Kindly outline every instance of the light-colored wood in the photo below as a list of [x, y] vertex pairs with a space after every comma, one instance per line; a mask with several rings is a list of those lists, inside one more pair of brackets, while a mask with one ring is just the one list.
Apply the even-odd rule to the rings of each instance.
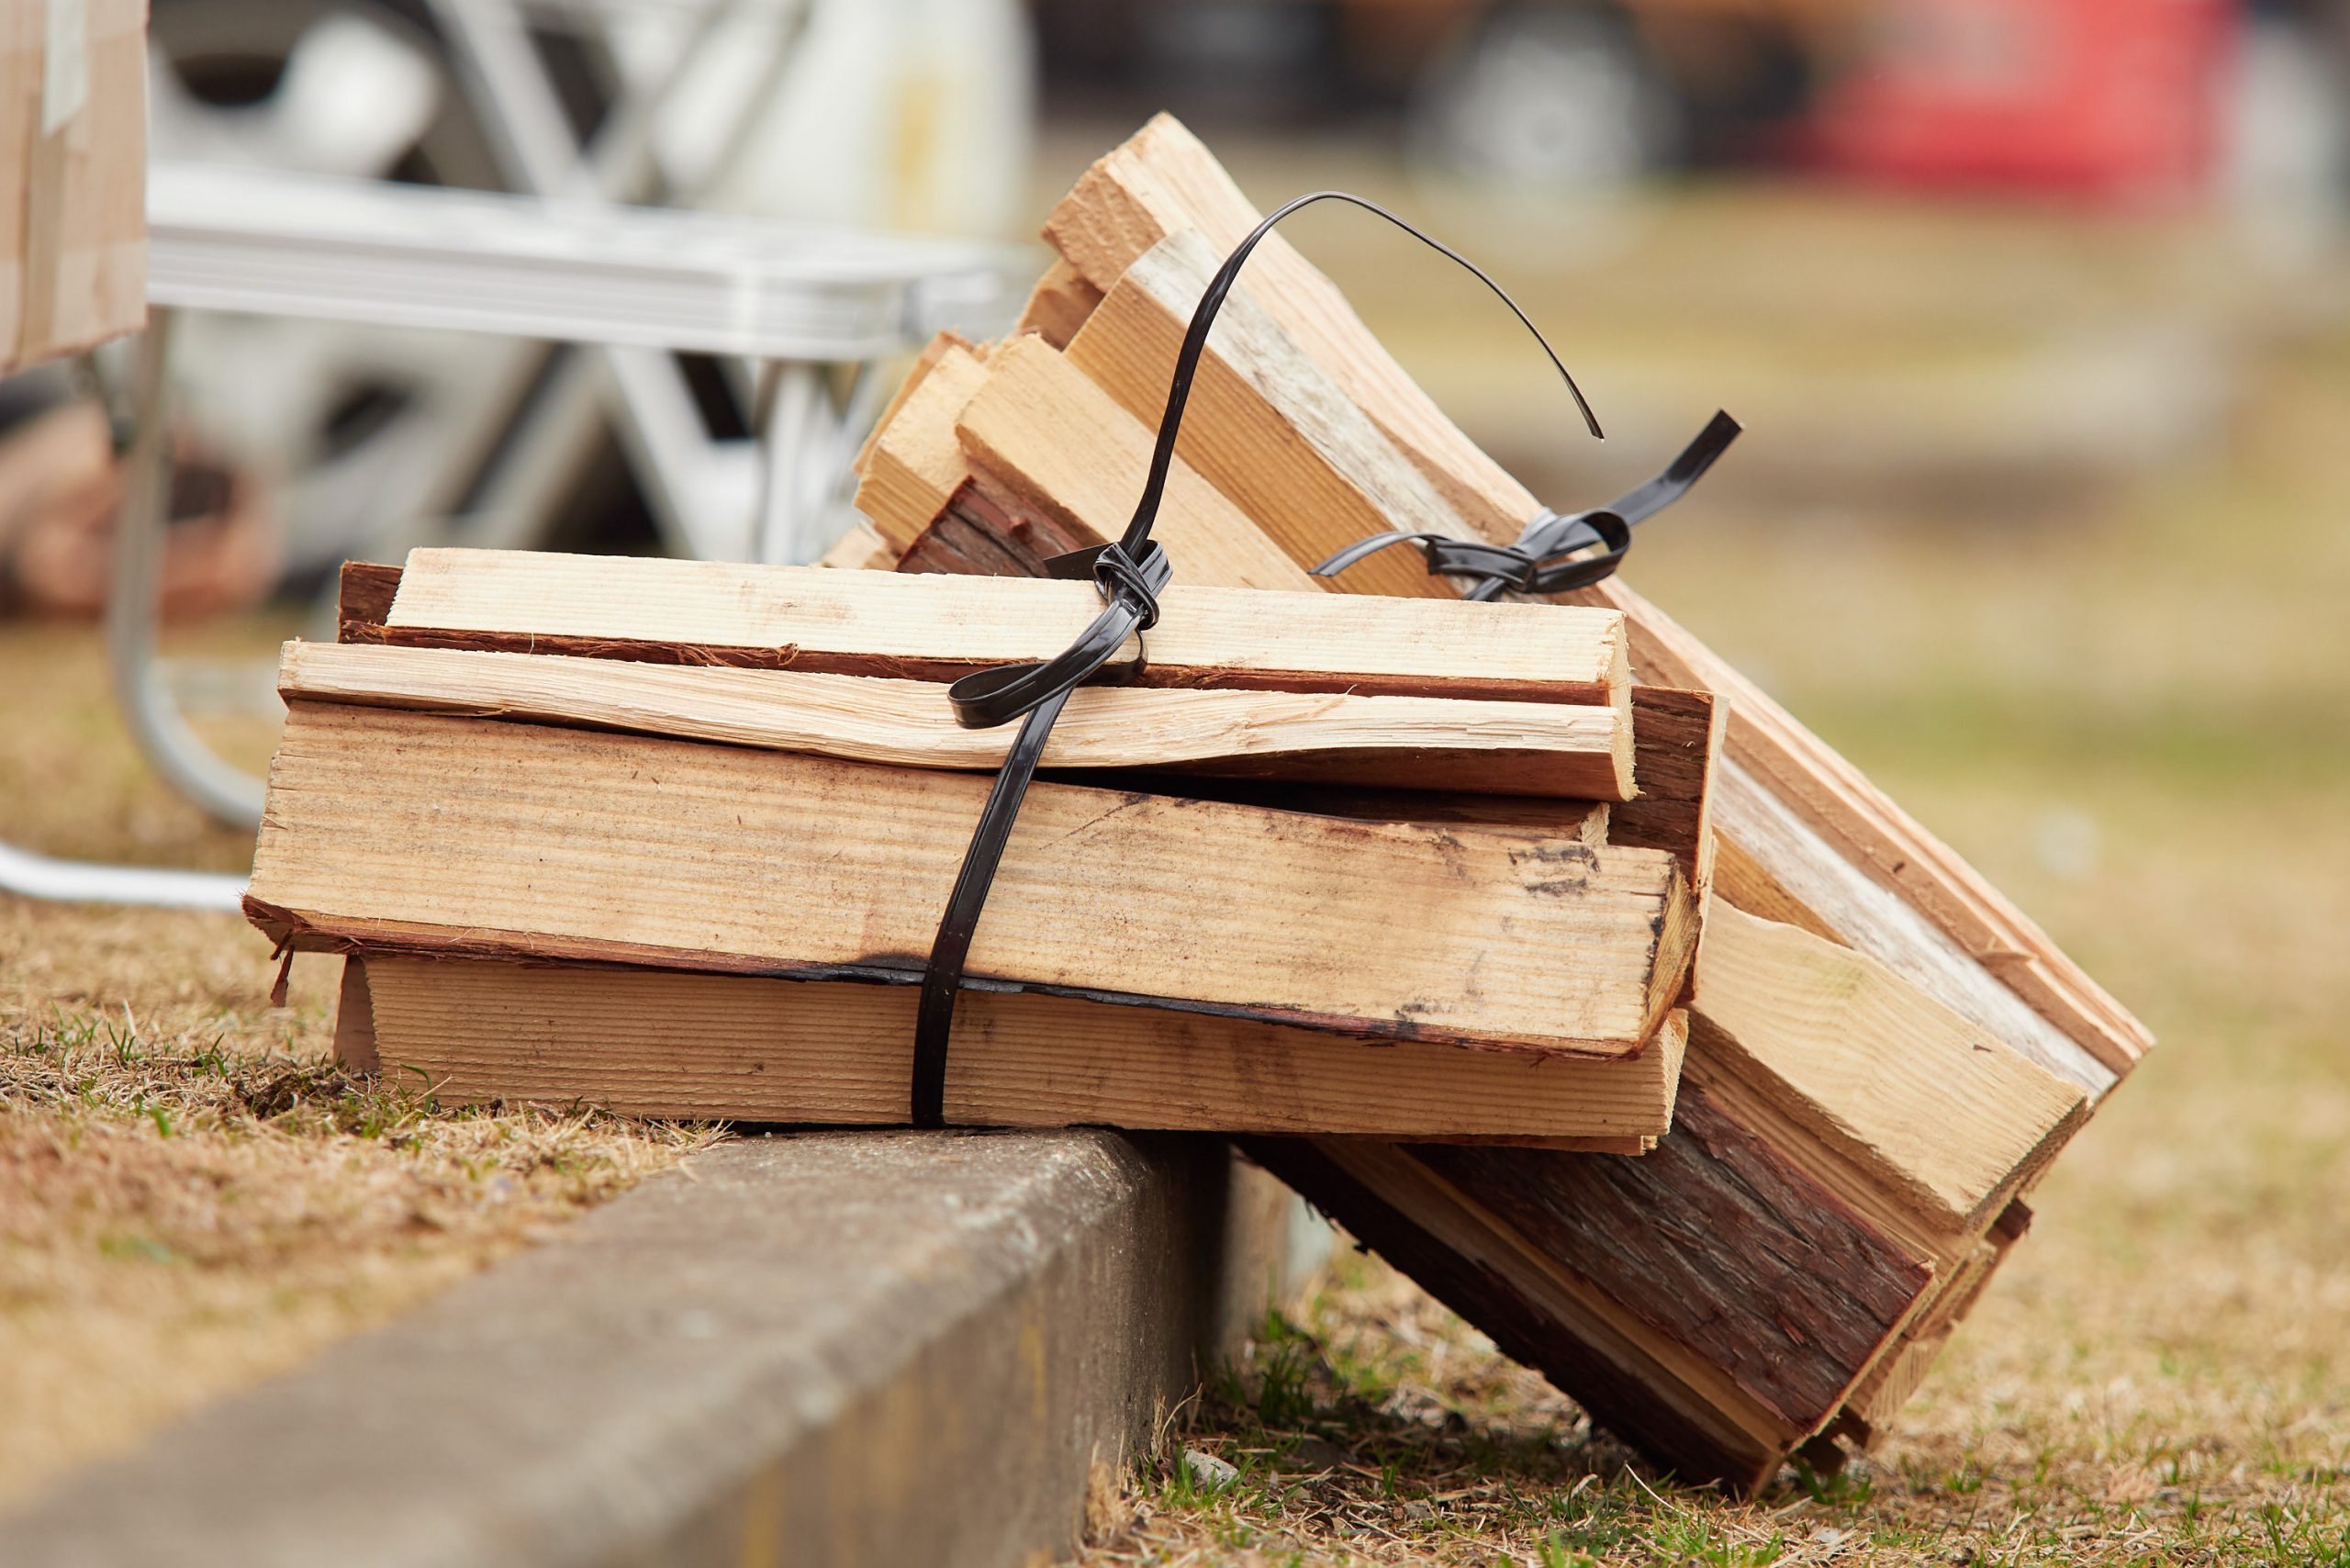
[[[1982, 965], [2118, 1078], [2152, 1045], [2151, 1035], [1997, 890], [1776, 704], [1617, 578], [1585, 592], [1583, 599], [1625, 609], [1635, 620], [1635, 663], [1643, 682], [1717, 691], [1730, 706], [1729, 756], [1812, 823], [1816, 842], [1896, 891], [1960, 951]], [[1535, 498], [1461, 434], [1388, 353], [1331, 284], [1276, 233], [1259, 247], [1242, 286], [1425, 472], [1471, 530], [1490, 540], [1512, 540], [1539, 509]], [[1203, 145], [1179, 123], [1163, 114], [1091, 168], [1047, 218], [1045, 236], [1079, 273], [1103, 288], [1170, 231], [1192, 228], [1214, 247], [1229, 249], [1261, 216]], [[1805, 868], [1773, 866], [1742, 844], [1765, 872], [1791, 888]]]
[[1848, 1397], [1845, 1418], [1860, 1426], [1858, 1435], [1863, 1446], [1873, 1445], [1882, 1435], [1884, 1427], [1916, 1392], [1961, 1321], [1972, 1308], [2003, 1257], [2006, 1248], [1993, 1237], [1976, 1241], [1950, 1281], [1938, 1282], [1936, 1294]]
[[[944, 1113], [955, 1124], [1044, 1126], [1101, 1122], [1125, 1127], [1294, 1133], [1321, 1129], [1436, 1140], [1468, 1136], [1500, 1142], [1569, 1140], [1630, 1152], [1668, 1127], [1679, 1055], [1668, 1047], [1606, 1062], [1477, 1051], [1412, 1042], [1376, 1045], [1247, 1020], [1117, 1006], [1047, 995], [968, 991], [959, 999], [947, 1061]], [[909, 1120], [914, 988], [599, 967], [432, 958], [376, 952], [364, 961], [381, 1060], [395, 1070], [421, 1072], [442, 1100], [583, 1101], [631, 1114], [834, 1125], [892, 1125]]]
[[2030, 1006], [1898, 895], [1820, 842], [1810, 827], [1748, 770], [1732, 761], [1718, 768], [1713, 812], [1722, 835], [1757, 866], [1770, 868], [1770, 882], [1810, 916], [1803, 922], [1879, 961], [1930, 997], [2049, 1072], [2099, 1096], [2116, 1081], [2110, 1069]]
[[2005, 1202], [2019, 1173], [2036, 1167], [2042, 1148], [2071, 1134], [2086, 1114], [2082, 1090], [2044, 1071], [1866, 957], [1811, 935], [1726, 907], [1713, 911], [1695, 975], [1694, 1009], [1721, 1030], [1718, 1045], [1766, 1077], [1789, 1113], [1816, 1136], [1838, 1142], [1932, 1220], [1953, 1228], [1979, 1229]]
[[[2152, 1047], [2153, 1036], [1998, 890], [1844, 759], [1732, 666], [1617, 578], [1577, 597], [1581, 602], [1622, 609], [1632, 622], [1634, 663], [1643, 681], [1713, 690], [1729, 707], [1729, 758], [1807, 825], [1812, 840], [1830, 857], [1860, 869], [1934, 926], [1943, 938], [2102, 1066], [2107, 1088]], [[1819, 875], [1815, 860], [1766, 868], [1792, 889], [1796, 877]]]
[[[971, 462], [1095, 543], [1117, 539], [1128, 526], [1143, 489], [1152, 448], [1152, 432], [1039, 337], [1007, 342], [990, 359], [989, 378], [962, 409], [956, 430]], [[1177, 582], [1304, 592], [1323, 592], [1326, 585], [1300, 567], [1222, 493], [1179, 457], [1171, 470], [1153, 533], [1175, 565]]]
[[[1524, 488], [1460, 432], [1370, 331], [1340, 291], [1277, 230], [1254, 251], [1237, 290], [1264, 305], [1292, 336], [1419, 467], [1472, 528], [1506, 516], [1511, 538], [1534, 511], [1516, 507]], [[1192, 229], [1217, 255], [1228, 254], [1262, 217], [1205, 147], [1174, 118], [1162, 114], [1093, 165], [1046, 218], [1043, 235], [1080, 274], [1107, 293], [1132, 264], [1171, 232]]]
[[930, 364], [923, 377], [878, 431], [866, 454], [855, 505], [871, 522], [884, 543], [902, 552], [944, 509], [956, 489], [969, 476], [968, 465], [954, 432], [954, 420], [988, 375], [987, 368], [972, 352], [958, 344], [948, 344]]
[[1035, 287], [1021, 314], [1015, 330], [1018, 334], [1033, 333], [1056, 349], [1065, 348], [1102, 298], [1102, 294], [1065, 261], [1057, 259]]
[[862, 476], [869, 464], [875, 448], [907, 400], [917, 390], [937, 362], [952, 350], [983, 353], [987, 351], [952, 330], [943, 330], [935, 333], [918, 354], [891, 396], [851, 462], [851, 469]]
[[[420, 549], [411, 552], [386, 624], [394, 642], [405, 631], [495, 634], [524, 647], [571, 637], [603, 646], [637, 643], [710, 650], [766, 651], [767, 662], [846, 673], [885, 673], [930, 678], [1058, 655], [1101, 611], [1091, 583], [822, 570], [817, 568], [516, 552]], [[1149, 633], [1140, 682], [1628, 705], [1622, 618], [1610, 613], [1568, 614], [1548, 606], [1370, 599], [1314, 592], [1280, 596], [1176, 583], [1160, 597], [1161, 620]], [[712, 652], [697, 662], [737, 662]]]
[[863, 570], [888, 570], [895, 566], [901, 552], [886, 543], [868, 524], [861, 521], [852, 524], [815, 564], [828, 569]]
[[[1046, 768], [1154, 769], [1371, 786], [1614, 801], [1628, 794], [1632, 763], [1630, 724], [1612, 707], [1274, 692], [1088, 687], [1072, 693], [1043, 755]], [[285, 646], [277, 684], [284, 698], [571, 724], [921, 767], [993, 771], [1002, 766], [1019, 726], [968, 730], [956, 722], [946, 687], [931, 683], [778, 670], [729, 669], [531, 655], [293, 642]]]
[[[1196, 371], [1179, 437], [1178, 453], [1246, 511], [1268, 535], [1303, 563], [1327, 554], [1333, 532], [1349, 540], [1394, 530], [1464, 535], [1469, 532], [1419, 472], [1323, 369], [1245, 292], [1234, 292], [1225, 299]], [[1069, 345], [1069, 359], [1153, 431], [1163, 415], [1172, 372], [1192, 316], [1221, 259], [1195, 231], [1174, 230], [1133, 263]], [[1348, 568], [1350, 590], [1396, 595], [1453, 598], [1457, 589], [1429, 575], [1418, 553], [1396, 548]]]
[[[902, 979], [921, 971], [990, 781], [987, 777], [495, 721], [297, 701], [275, 756], [249, 897], [264, 926], [301, 946], [393, 942], [480, 953], [766, 973]], [[1609, 1057], [1636, 1051], [1683, 991], [1694, 931], [1687, 889], [1670, 856], [1497, 832], [1366, 823], [1225, 804], [1039, 783], [1028, 793], [968, 958], [972, 976], [1353, 1034]]]

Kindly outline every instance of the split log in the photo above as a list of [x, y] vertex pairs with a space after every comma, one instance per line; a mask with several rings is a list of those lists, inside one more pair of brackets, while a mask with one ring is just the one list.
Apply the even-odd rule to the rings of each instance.
[[924, 354], [860, 454], [856, 467], [862, 477], [854, 502], [887, 544], [902, 552], [943, 509], [948, 497], [968, 477], [968, 466], [953, 431], [956, 417], [986, 377], [988, 370], [968, 343], [944, 332]]
[[[382, 626], [352, 625], [353, 636], [394, 644], [625, 657], [649, 663], [695, 663], [933, 679], [1058, 655], [1099, 614], [1101, 599], [1091, 583], [871, 572], [514, 552], [421, 549], [412, 552]], [[1450, 600], [1372, 600], [1310, 592], [1285, 596], [1178, 583], [1160, 596], [1161, 622], [1146, 635], [1147, 664], [1127, 673], [1135, 684], [1628, 706], [1622, 618], [1607, 611], [1567, 614], [1549, 607], [1471, 605]]]
[[[1152, 769], [1410, 790], [1431, 789], [1611, 801], [1628, 792], [1632, 758], [1630, 728], [1614, 708], [1288, 692], [1085, 687], [1072, 694], [1042, 756], [1045, 768]], [[1018, 726], [968, 730], [957, 722], [944, 686], [854, 676], [651, 665], [561, 656], [300, 643], [286, 644], [277, 685], [286, 701], [312, 700], [557, 723], [912, 767], [994, 772], [1002, 767]]]
[[1685, 1075], [1672, 1133], [1639, 1159], [1333, 1139], [1244, 1139], [1244, 1148], [1357, 1237], [1585, 1406], [1595, 1419], [1687, 1480], [1714, 1480], [1750, 1492], [1774, 1477], [1785, 1454], [1841, 1409], [1858, 1366], [1891, 1339], [1930, 1278], [1930, 1271], [1714, 1105]]
[[[277, 755], [249, 895], [256, 921], [281, 941], [314, 947], [386, 943], [465, 954], [915, 983], [991, 780], [987, 778], [667, 740], [305, 701], [293, 705]], [[1683, 992], [1695, 929], [1686, 885], [1670, 855], [1505, 833], [1379, 824], [1046, 783], [1033, 788], [1004, 855], [968, 963], [974, 978], [1099, 1000], [1203, 1011], [1348, 1035], [1601, 1057], [1636, 1052]]]
[[[909, 1119], [915, 992], [904, 988], [593, 965], [551, 965], [434, 956], [375, 946], [346, 960], [335, 1050], [354, 1069], [420, 1074], [444, 1102], [588, 1103], [630, 1114], [831, 1125], [901, 1125]], [[1374, 1047], [1326, 1034], [1205, 1014], [1161, 1012], [1035, 993], [969, 991], [958, 1002], [946, 1065], [943, 1109], [949, 1123], [1004, 1126], [1114, 1125], [1137, 1129], [1295, 1131], [1338, 1128], [1364, 1134], [1505, 1138], [1549, 1146], [1636, 1149], [1669, 1126], [1684, 1035], [1676, 1014], [1640, 1053], [1606, 1061], [1484, 1051], [1409, 1041]]]
[[[1875, 1411], [1918, 1375], [1983, 1277], [1989, 1218], [2085, 1112], [2084, 1099], [1857, 956], [1802, 933], [1718, 907], [1700, 956], [1688, 1052], [1673, 1133], [1639, 1161], [1324, 1139], [1249, 1139], [1248, 1151], [1465, 1316], [1586, 1405], [1596, 1419], [1683, 1474], [1751, 1490], [1769, 1482], [1785, 1458], [1857, 1406]], [[1946, 1107], [1946, 1127], [1915, 1120], [1921, 1103]]]
[[1978, 1234], [2087, 1114], [2083, 1092], [2037, 1067], [1948, 1010], [1931, 1004], [1881, 964], [1807, 933], [1724, 907], [1711, 913], [1693, 1005], [1718, 1037], [1718, 1067], [1755, 1081], [1807, 1135], [1856, 1162], [1888, 1200], [1911, 1207], [1931, 1229]]
[[[1639, 1162], [1647, 1183], [1639, 1215], [1585, 1204], [1586, 1158], [1511, 1150], [1505, 1168], [1451, 1166], [1438, 1182], [1412, 1150], [1315, 1141], [1307, 1154], [1267, 1140], [1254, 1151], [1394, 1262], [1584, 1401], [1598, 1418], [1683, 1473], [1757, 1486], [1816, 1434], [1836, 1426], [1890, 1357], [1908, 1352], [1907, 1327], [1946, 1300], [1978, 1252], [1987, 1209], [2020, 1186], [2085, 1114], [2084, 1098], [1904, 979], [1837, 943], [1718, 907], [1719, 958], [1709, 982], [1702, 954], [1676, 1132]], [[1683, 1210], [1710, 1213], [1715, 1191], [1750, 1192], [1757, 1182], [1803, 1199], [1783, 1226], [1854, 1236], [1877, 1296], [1849, 1295], [1837, 1260], [1795, 1254], [1776, 1283], [1689, 1272], [1687, 1235], [1656, 1217]], [[1665, 1277], [1697, 1322], [1745, 1323], [1755, 1289], [1776, 1316], [1744, 1337], [1680, 1338], [1640, 1316]], [[1707, 790], [1683, 785], [1655, 802], [1647, 831], [1702, 835]], [[1941, 1148], [1931, 1118], [1953, 1093], [1980, 1118], [1956, 1155]], [[1801, 1383], [1761, 1393], [1740, 1381], [1747, 1364], [1807, 1366]], [[1700, 746], [1721, 734], [1711, 699], [1657, 693], [1690, 704], [1683, 722]], [[1556, 1226], [1537, 1238], [1513, 1217], [1520, 1203], [1539, 1202]], [[1585, 1253], [1600, 1254], [1620, 1271], [1605, 1284], [1583, 1269]], [[1857, 1070], [1849, 1045], [1859, 1039], [1873, 1048]], [[1638, 805], [1610, 807], [1608, 833]]]
[[982, 488], [978, 475], [953, 494], [944, 510], [893, 564], [896, 571], [912, 574], [1001, 576], [1044, 577], [1053, 576], [1049, 563], [1057, 557], [1104, 541], [1071, 527], [1043, 508], [1002, 490]]
[[1035, 286], [1020, 316], [1015, 330], [1016, 335], [1035, 334], [1057, 350], [1066, 348], [1102, 297], [1102, 293], [1065, 261], [1056, 261]]
[[[1227, 296], [1194, 377], [1176, 452], [1253, 517], [1268, 537], [1307, 565], [1330, 553], [1333, 534], [1345, 542], [1392, 530], [1465, 535], [1468, 530], [1423, 475], [1247, 291]], [[1070, 362], [1155, 431], [1191, 318], [1221, 259], [1196, 232], [1177, 230], [1134, 261], [1069, 345]], [[1350, 571], [1352, 591], [1447, 598], [1457, 591], [1408, 551], [1372, 557]]]
[[[1729, 758], [1807, 821], [1827, 857], [1894, 891], [1998, 985], [2012, 991], [2096, 1061], [2100, 1093], [2151, 1045], [2151, 1036], [1995, 889], [1756, 688], [1615, 578], [1583, 597], [1625, 610], [1633, 620], [1635, 673], [1645, 682], [1717, 691], [1730, 706]], [[1335, 286], [1277, 234], [1256, 251], [1241, 286], [1410, 457], [1477, 536], [1512, 540], [1539, 509], [1534, 498], [1457, 430], [1371, 334]], [[1080, 275], [1106, 294], [1132, 264], [1171, 233], [1191, 229], [1219, 252], [1235, 246], [1261, 217], [1203, 144], [1163, 114], [1090, 169], [1047, 218], [1044, 236]], [[1807, 869], [1770, 863], [1767, 846], [1747, 842], [1740, 823], [1724, 819], [1719, 831], [1770, 877], [1787, 886]], [[1812, 868], [1811, 876], [1842, 877], [1840, 868]]]
[[856, 570], [871, 569], [887, 570], [894, 567], [902, 553], [884, 542], [878, 533], [867, 523], [857, 522], [852, 524], [818, 560], [817, 565], [825, 568]]
[[[1042, 340], [1024, 337], [1000, 347], [991, 357], [987, 379], [961, 409], [953, 431], [979, 476], [976, 487], [998, 510], [1038, 508], [1062, 525], [1074, 548], [1116, 540], [1126, 528], [1144, 489], [1157, 419], [1138, 420]], [[1212, 484], [1179, 457], [1170, 472], [1153, 534], [1176, 565], [1177, 581], [1201, 580], [1231, 587], [1320, 592], [1327, 586], [1308, 575]]]

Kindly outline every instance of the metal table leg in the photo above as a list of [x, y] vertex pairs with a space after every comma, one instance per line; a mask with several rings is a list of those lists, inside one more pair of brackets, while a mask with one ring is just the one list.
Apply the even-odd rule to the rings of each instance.
[[164, 680], [156, 648], [159, 600], [172, 475], [168, 367], [172, 312], [157, 308], [139, 345], [135, 386], [137, 422], [129, 454], [124, 500], [117, 524], [106, 628], [118, 705], [141, 751], [173, 786], [225, 825], [252, 829], [261, 822], [264, 782], [219, 758], [187, 724]]
[[805, 362], [772, 362], [764, 367], [755, 405], [762, 448], [762, 488], [748, 555], [751, 561], [772, 564], [800, 564], [816, 558], [824, 545], [813, 536], [823, 507], [832, 455], [834, 416], [822, 366]]
[[[259, 823], [262, 783], [222, 761], [196, 737], [173, 702], [155, 659], [155, 627], [172, 459], [165, 392], [170, 313], [156, 309], [137, 351], [138, 421], [129, 457], [125, 498], [117, 527], [107, 626], [118, 704], [137, 743], [172, 783], [225, 823], [249, 827]], [[229, 910], [239, 908], [246, 879], [239, 876], [52, 859], [0, 842], [0, 890], [47, 900]]]

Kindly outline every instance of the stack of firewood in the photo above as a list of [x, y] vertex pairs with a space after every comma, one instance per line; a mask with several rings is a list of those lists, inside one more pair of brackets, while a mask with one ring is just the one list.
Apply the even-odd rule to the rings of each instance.
[[[1398, 368], [1329, 281], [1276, 236], [1259, 248], [1206, 342], [1156, 528], [1175, 571], [1157, 627], [1069, 701], [1013, 836], [976, 938], [945, 1069], [947, 1121], [1217, 1128], [1664, 1467], [1752, 1489], [1799, 1452], [1822, 1465], [1882, 1428], [2027, 1223], [2023, 1195], [2150, 1038], [2000, 895], [1761, 692], [1616, 578], [1555, 602], [1471, 603], [1409, 550], [1378, 553], [1326, 579], [1307, 567], [1384, 532], [1509, 543], [1542, 510]], [[347, 573], [341, 643], [289, 648], [281, 680], [292, 714], [273, 778], [249, 910], [281, 943], [348, 954], [338, 1047], [352, 1061], [420, 1070], [443, 1095], [586, 1100], [650, 1113], [843, 1124], [908, 1120], [918, 982], [1009, 731], [957, 729], [944, 680], [1056, 654], [1100, 606], [1093, 583], [1040, 580], [1050, 559], [1117, 539], [1136, 508], [1185, 329], [1212, 274], [1260, 216], [1197, 140], [1163, 117], [1089, 170], [1046, 225], [1058, 259], [1003, 342], [934, 342], [859, 455], [861, 526], [827, 557], [832, 571], [439, 551]]]
[[[1689, 1002], [1690, 1033], [1672, 1132], [1640, 1158], [1336, 1138], [1250, 1138], [1247, 1148], [1346, 1226], [1663, 1465], [1751, 1489], [1799, 1451], [1823, 1465], [1872, 1437], [1904, 1401], [2030, 1217], [2023, 1198], [2053, 1156], [2152, 1043], [2147, 1033], [1994, 889], [1776, 704], [1618, 579], [1572, 597], [1626, 613], [1634, 678], [1646, 688], [1714, 693], [1727, 711], [1727, 738], [1693, 875], [1711, 897]], [[1197, 139], [1164, 116], [1095, 164], [1052, 212], [1043, 232], [1058, 256], [1003, 343], [935, 342], [862, 455], [859, 507], [872, 524], [835, 550], [834, 564], [972, 573], [1035, 572], [1050, 554], [1114, 538], [1134, 505], [1183, 330], [1207, 276], [1261, 216]], [[1385, 352], [1330, 282], [1276, 235], [1257, 251], [1216, 327], [1199, 371], [1159, 532], [1184, 583], [1422, 596], [1459, 592], [1407, 550], [1379, 554], [1326, 582], [1304, 569], [1366, 534], [1396, 530], [1510, 543], [1539, 510], [1538, 500], [1463, 436]]]
[[[403, 569], [349, 567], [341, 641], [287, 645], [279, 678], [290, 717], [274, 765], [248, 910], [282, 945], [346, 953], [344, 1056], [419, 1073], [450, 1098], [583, 1099], [637, 1113], [791, 1123], [888, 1124], [912, 1120], [916, 988], [1012, 727], [960, 727], [945, 681], [1050, 658], [1099, 612], [1092, 583], [420, 549]], [[945, 1056], [940, 1121], [1498, 1140], [1552, 1148], [1644, 1151], [1672, 1124], [1701, 888], [1697, 825], [1712, 750], [1708, 699], [1630, 690], [1626, 618], [1615, 610], [1281, 594], [1178, 584], [1161, 590], [1147, 637], [1061, 711], [984, 908]]]

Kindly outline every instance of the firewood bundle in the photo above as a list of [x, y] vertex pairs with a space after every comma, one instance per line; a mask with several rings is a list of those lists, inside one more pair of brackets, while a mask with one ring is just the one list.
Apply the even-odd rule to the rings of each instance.
[[[586, 1100], [641, 1113], [794, 1123], [889, 1124], [910, 1120], [917, 997], [934, 933], [1013, 731], [958, 726], [946, 680], [1050, 658], [1097, 614], [1091, 583], [421, 549], [401, 569], [350, 567], [339, 643], [288, 644], [279, 677], [290, 715], [273, 768], [248, 911], [282, 945], [346, 953], [344, 1054], [422, 1074], [445, 1097]], [[1711, 703], [1682, 694], [1632, 695], [1621, 612], [1170, 586], [1135, 655], [1069, 696], [986, 903], [945, 1060], [944, 1121], [1371, 1135], [1638, 1151], [1671, 1125], [1700, 884], [1694, 824], [1705, 791]], [[1609, 813], [1673, 813], [1684, 826], [1611, 836]]]
[[[1664, 1467], [1751, 1490], [1798, 1452], [1824, 1466], [1883, 1429], [2030, 1219], [2024, 1198], [2054, 1154], [2152, 1043], [2148, 1033], [1993, 888], [1760, 690], [1614, 577], [1557, 602], [1624, 613], [1634, 679], [1638, 797], [1590, 820], [1585, 843], [1678, 848], [1705, 915], [1673, 1130], [1639, 1157], [1328, 1136], [1245, 1139], [1258, 1159]], [[833, 564], [934, 573], [1037, 575], [1049, 556], [1115, 539], [1139, 492], [1179, 344], [1207, 276], [1261, 217], [1198, 140], [1164, 116], [1092, 166], [1046, 219], [1056, 260], [1004, 342], [935, 342], [860, 455], [859, 507], [870, 522], [834, 551]], [[1201, 361], [1158, 532], [1184, 585], [1444, 598], [1460, 590], [1408, 551], [1388, 551], [1326, 580], [1306, 568], [1367, 535], [1392, 531], [1510, 543], [1542, 510], [1535, 498], [1460, 433], [1384, 351], [1330, 281], [1276, 236], [1250, 259]], [[1709, 790], [1664, 790], [1667, 755], [1694, 759]], [[1426, 796], [1386, 802], [1400, 820], [1443, 821]], [[1705, 768], [1715, 723], [1727, 719], [1718, 765]], [[1398, 899], [1392, 918], [1409, 926], [1420, 912]]]

